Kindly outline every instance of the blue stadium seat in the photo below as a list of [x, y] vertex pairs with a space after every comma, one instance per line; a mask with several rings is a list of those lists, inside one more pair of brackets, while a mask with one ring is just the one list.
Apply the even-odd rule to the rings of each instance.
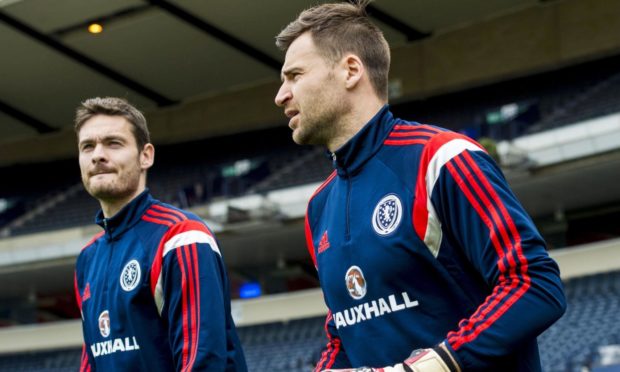
[[[620, 344], [620, 323], [617, 318], [620, 313], [620, 271], [571, 279], [564, 283], [569, 304], [566, 314], [538, 338], [544, 372], [583, 372], [584, 367], [596, 367], [591, 371], [609, 372], [618, 370], [616, 366], [596, 366], [598, 359], [598, 348], [605, 345]], [[319, 358], [321, 350], [326, 341], [324, 333], [324, 317], [311, 318], [242, 327], [238, 329], [245, 352], [250, 371], [309, 371]], [[80, 349], [71, 349], [0, 356], [0, 371], [34, 371], [57, 372], [74, 371], [80, 360]]]

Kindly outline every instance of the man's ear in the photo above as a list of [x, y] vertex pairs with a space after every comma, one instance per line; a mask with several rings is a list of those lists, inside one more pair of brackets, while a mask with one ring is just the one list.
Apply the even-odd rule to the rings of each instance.
[[154, 146], [150, 143], [146, 143], [140, 154], [140, 165], [142, 170], [146, 170], [151, 167], [154, 163], [155, 151]]
[[357, 55], [353, 54], [348, 54], [343, 58], [342, 63], [345, 69], [346, 73], [345, 87], [348, 89], [352, 89], [357, 86], [362, 79], [365, 73], [365, 67], [361, 60]]

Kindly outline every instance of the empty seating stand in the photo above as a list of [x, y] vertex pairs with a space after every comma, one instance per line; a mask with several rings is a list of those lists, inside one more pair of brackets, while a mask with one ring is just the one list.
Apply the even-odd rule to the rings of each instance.
[[[539, 337], [539, 342], [543, 371], [548, 372], [583, 372], [585, 367], [598, 371], [615, 371], [612, 366], [600, 365], [599, 347], [620, 343], [620, 271], [572, 279], [566, 282], [565, 287], [569, 305], [565, 316]], [[286, 322], [263, 324], [238, 328], [250, 371], [310, 371], [320, 356], [320, 352], [326, 341], [324, 330], [324, 317], [317, 317]], [[73, 371], [77, 368], [80, 357], [80, 349], [71, 349], [0, 356], [0, 371], [45, 371], [56, 372]]]
[[65, 349], [61, 350], [45, 351], [23, 353], [11, 355], [0, 355], [0, 371], [22, 372], [62, 372], [75, 371], [79, 369], [81, 354], [81, 349]]
[[320, 317], [292, 321], [285, 323], [273, 323], [239, 328], [239, 334], [245, 351], [249, 371], [310, 371], [318, 359], [322, 347], [326, 341], [324, 330], [324, 317]]
[[[244, 349], [248, 365], [249, 371], [270, 371], [305, 372], [310, 371], [318, 359], [321, 348], [325, 341], [323, 324], [324, 317], [289, 321], [285, 323], [273, 323], [239, 328], [238, 330]], [[46, 351], [5, 355], [0, 355], [0, 371], [7, 371], [18, 372], [23, 371], [34, 372], [63, 372], [76, 371], [80, 364], [81, 348], [64, 350]]]
[[[620, 111], [620, 75], [617, 71], [620, 56], [590, 63], [465, 91], [418, 101], [399, 104], [392, 107], [396, 116], [464, 131], [472, 130], [482, 136], [507, 136], [511, 138], [515, 135], [540, 131]], [[184, 190], [200, 183], [215, 189], [215, 197], [232, 197], [248, 192], [265, 192], [270, 190], [323, 180], [332, 170], [330, 160], [324, 158], [324, 151], [293, 145], [288, 128], [282, 127], [218, 138], [158, 147], [158, 159], [155, 166], [149, 173], [149, 183], [155, 196], [164, 201], [183, 207], [192, 206], [183, 197]], [[92, 200], [84, 202], [88, 197], [84, 192], [71, 195], [56, 207], [9, 230], [11, 235], [19, 235], [91, 223], [96, 204]], [[10, 189], [14, 192], [41, 184], [23, 176], [40, 173], [43, 166], [66, 169], [59, 180], [47, 180], [40, 190], [32, 190], [42, 195], [50, 190], [62, 191], [68, 179], [79, 179], [75, 160], [65, 160], [43, 165], [34, 165], [11, 170], [6, 178], [12, 181]], [[263, 158], [268, 164], [269, 171], [263, 179], [240, 180], [220, 189], [211, 183], [220, 176], [222, 168], [240, 159], [252, 159]], [[539, 118], [526, 123], [519, 121], [491, 125], [485, 121], [486, 114], [505, 105], [518, 102], [533, 106], [538, 112]], [[29, 208], [37, 209], [36, 202]], [[41, 204], [46, 200], [33, 200]]]
[[611, 272], [573, 279], [565, 283], [565, 289], [568, 301], [568, 307], [565, 315], [555, 324], [539, 337], [539, 343], [544, 371], [555, 372], [581, 372], [584, 365], [590, 367], [594, 364], [598, 348], [602, 346], [620, 343], [620, 272]]

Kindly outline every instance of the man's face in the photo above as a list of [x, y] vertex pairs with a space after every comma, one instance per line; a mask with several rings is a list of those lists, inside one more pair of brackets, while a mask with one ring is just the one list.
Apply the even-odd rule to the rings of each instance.
[[[100, 201], [115, 202], [129, 200], [142, 191], [144, 187], [146, 176], [146, 171], [152, 164], [152, 151], [138, 151], [136, 141], [131, 129], [131, 125], [125, 118], [118, 116], [97, 115], [85, 122], [78, 134], [79, 161], [81, 172], [82, 181], [88, 193]], [[153, 145], [147, 144], [145, 148]]]
[[293, 140], [298, 144], [327, 145], [334, 137], [338, 130], [338, 122], [348, 107], [345, 100], [346, 90], [339, 84], [336, 64], [330, 62], [320, 55], [309, 32], [300, 36], [292, 43], [287, 51], [282, 69], [282, 84], [275, 98], [276, 105], [283, 108], [286, 116], [290, 119], [289, 126], [293, 131]]

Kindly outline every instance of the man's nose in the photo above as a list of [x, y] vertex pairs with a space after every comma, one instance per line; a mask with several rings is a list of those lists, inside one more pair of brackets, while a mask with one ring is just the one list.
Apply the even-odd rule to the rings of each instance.
[[106, 155], [104, 147], [102, 144], [97, 144], [93, 150], [92, 158], [91, 158], [93, 163], [101, 162], [106, 160]]
[[275, 98], [275, 104], [280, 107], [284, 106], [286, 102], [292, 98], [292, 94], [290, 90], [285, 84], [282, 84]]

